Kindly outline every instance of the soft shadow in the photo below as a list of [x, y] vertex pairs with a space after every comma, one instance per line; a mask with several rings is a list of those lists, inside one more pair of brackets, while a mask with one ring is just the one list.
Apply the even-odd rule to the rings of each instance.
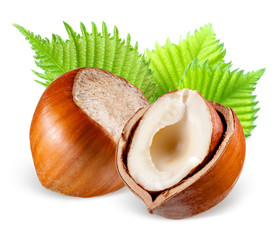
[[[97, 197], [100, 198], [115, 197], [118, 202], [119, 200], [119, 208], [122, 208], [124, 212], [134, 213], [137, 217], [151, 218], [163, 221], [169, 220], [165, 218], [154, 214], [150, 214], [147, 209], [144, 203], [136, 196], [125, 186], [121, 189], [115, 192], [105, 195]], [[246, 187], [245, 181], [241, 183], [234, 187], [233, 191], [221, 202], [217, 205], [211, 209], [205, 212], [191, 218], [183, 219], [187, 221], [192, 220], [204, 218], [208, 218], [220, 216], [226, 214], [233, 208], [240, 203], [249, 191], [247, 185]], [[88, 198], [80, 198], [63, 195], [45, 188], [41, 184], [37, 177], [35, 169], [30, 166], [26, 166], [25, 171], [21, 171], [22, 175], [20, 178], [22, 180], [21, 185], [28, 190], [36, 194], [42, 195], [53, 198], [66, 200], [65, 199], [77, 200], [86, 199]]]
[[122, 190], [122, 194], [118, 196], [121, 197], [117, 200], [120, 201], [119, 208], [121, 208], [125, 211], [136, 214], [135, 215], [135, 216], [150, 217], [150, 215], [147, 210], [145, 204], [126, 187], [125, 186]]
[[[243, 181], [242, 184], [237, 184], [227, 197], [221, 202], [214, 207], [207, 211], [193, 217], [174, 221], [187, 221], [204, 218], [208, 218], [220, 216], [227, 214], [231, 211], [230, 210], [239, 205], [249, 192], [248, 187]], [[119, 191], [118, 201], [122, 203], [118, 205], [123, 208], [124, 211], [134, 212], [135, 216], [139, 216], [147, 218], [152, 218], [158, 220], [165, 221], [169, 221], [171, 220], [155, 214], [149, 214], [144, 203], [136, 196], [132, 193], [131, 193], [126, 187]]]
[[103, 195], [98, 197], [106, 198], [109, 197], [111, 198], [112, 196], [117, 197], [121, 195], [125, 194], [126, 191], [126, 187], [125, 186], [120, 189], [114, 192], [112, 192], [109, 194]]

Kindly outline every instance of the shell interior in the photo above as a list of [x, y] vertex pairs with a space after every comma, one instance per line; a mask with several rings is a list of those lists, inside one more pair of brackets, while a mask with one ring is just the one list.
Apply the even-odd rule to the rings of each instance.
[[174, 186], [163, 191], [155, 192], [150, 192], [146, 190], [136, 183], [129, 173], [127, 166], [127, 156], [131, 146], [131, 132], [134, 132], [139, 125], [139, 123], [143, 115], [148, 109], [148, 107], [139, 110], [127, 124], [124, 129], [121, 137], [119, 143], [117, 153], [117, 162], [118, 170], [120, 174], [124, 181], [127, 185], [136, 195], [142, 199], [150, 212], [153, 212], [153, 210], [168, 200], [175, 196], [183, 190], [187, 188], [197, 181], [201, 176], [205, 174], [215, 165], [217, 161], [224, 151], [234, 131], [235, 125], [233, 114], [232, 110], [221, 105], [217, 103], [208, 101], [214, 108], [220, 116], [224, 127], [223, 132], [223, 136], [219, 145], [217, 149], [214, 151], [213, 156], [210, 161], [207, 162], [202, 166], [194, 172], [187, 176]]

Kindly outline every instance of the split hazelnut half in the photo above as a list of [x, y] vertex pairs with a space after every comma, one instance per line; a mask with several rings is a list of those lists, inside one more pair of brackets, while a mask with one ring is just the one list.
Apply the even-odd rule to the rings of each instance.
[[233, 110], [216, 103], [207, 101], [196, 91], [186, 89], [168, 93], [164, 95], [151, 105], [139, 110], [128, 122], [124, 128], [117, 148], [117, 167], [121, 177], [130, 190], [143, 200], [147, 207], [149, 212], [173, 219], [179, 219], [193, 216], [208, 210], [224, 199], [229, 193], [235, 184], [241, 172], [245, 156], [245, 137], [239, 121]]
[[68, 195], [82, 197], [89, 197], [103, 195], [117, 190], [125, 185], [119, 177], [115, 165], [116, 147], [124, 125], [138, 109], [149, 105], [148, 101], [140, 90], [126, 80], [107, 71], [95, 68], [86, 67], [70, 71], [60, 76], [47, 87], [36, 108], [32, 121], [30, 131], [30, 144], [35, 167], [39, 179], [42, 185], [49, 189]]

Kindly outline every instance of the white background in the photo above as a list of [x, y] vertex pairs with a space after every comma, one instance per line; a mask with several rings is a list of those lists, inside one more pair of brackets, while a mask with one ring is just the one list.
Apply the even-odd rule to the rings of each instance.
[[[104, 1], [56, 1], [16, 1], [12, 0], [0, 2], [0, 67], [1, 71], [0, 100], [0, 147], [1, 151], [0, 174], [0, 239], [162, 239], [280, 239], [279, 227], [280, 201], [279, 193], [280, 147], [279, 111], [280, 65], [280, 18], [278, 1], [213, 1], [178, 1], [174, 0], [164, 1]], [[152, 48], [157, 40], [162, 45], [168, 36], [175, 44], [179, 38], [207, 23], [212, 23], [218, 39], [225, 43], [227, 51], [226, 61], [232, 60], [233, 67], [251, 71], [265, 67], [266, 71], [256, 87], [260, 110], [256, 128], [247, 140], [247, 150], [244, 168], [236, 187], [224, 201], [209, 211], [192, 218], [181, 220], [170, 220], [154, 215], [148, 214], [143, 203], [126, 188], [115, 193], [101, 197], [85, 199], [64, 196], [50, 191], [41, 186], [36, 175], [29, 146], [29, 127], [34, 110], [44, 88], [33, 81], [36, 77], [30, 70], [36, 68], [33, 58], [33, 53], [28, 43], [11, 23], [17, 23], [45, 37], [51, 37], [51, 32], [67, 37], [62, 21], [66, 21], [78, 32], [80, 20], [90, 29], [90, 21], [94, 21], [101, 31], [101, 22], [105, 21], [111, 31], [115, 24], [119, 29], [121, 37], [125, 38], [127, 33], [131, 33], [133, 44], [137, 39], [141, 52], [146, 48]]]

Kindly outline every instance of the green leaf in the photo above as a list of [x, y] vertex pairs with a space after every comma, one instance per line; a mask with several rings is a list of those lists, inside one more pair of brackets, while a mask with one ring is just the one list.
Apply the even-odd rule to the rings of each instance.
[[255, 108], [258, 103], [255, 99], [257, 97], [251, 94], [255, 90], [255, 86], [257, 82], [264, 73], [265, 69], [249, 72], [245, 74], [240, 70], [229, 71], [229, 67], [221, 67], [221, 62], [212, 68], [207, 60], [201, 66], [196, 58], [185, 70], [184, 74], [179, 84], [179, 89], [188, 88], [199, 91], [207, 100], [214, 101], [222, 104], [233, 109], [237, 115], [241, 123], [246, 137], [250, 136], [252, 131], [255, 127], [254, 122], [257, 117], [256, 114], [260, 108]]
[[185, 39], [181, 39], [177, 45], [173, 44], [168, 38], [164, 46], [155, 45], [155, 49], [152, 51], [147, 50], [146, 57], [150, 62], [150, 67], [154, 72], [154, 76], [155, 80], [158, 84], [158, 88], [157, 97], [169, 91], [177, 89], [179, 82], [183, 75], [186, 68], [193, 60], [197, 58], [199, 63], [204, 63], [207, 59], [210, 66], [214, 66], [219, 63], [222, 63], [221, 67], [226, 67], [231, 64], [225, 64], [223, 59], [226, 53], [223, 44], [220, 44], [216, 37], [211, 24], [208, 24], [203, 27], [195, 31], [193, 35], [188, 34]]
[[126, 79], [130, 82], [138, 87], [145, 95], [150, 102], [155, 101], [155, 93], [157, 89], [157, 84], [153, 79], [152, 72], [149, 68], [149, 63], [145, 60], [143, 55], [138, 52], [138, 43], [133, 47], [130, 42], [132, 37], [128, 34], [126, 41], [119, 38], [119, 30], [115, 27], [112, 36], [108, 31], [107, 25], [103, 22], [102, 25], [102, 32], [98, 32], [96, 25], [92, 21], [92, 31], [90, 34], [82, 22], [80, 25], [82, 35], [76, 33], [69, 24], [63, 23], [70, 39], [64, 40], [57, 34], [53, 34], [51, 41], [48, 38], [42, 39], [40, 35], [36, 35], [18, 24], [13, 24], [25, 37], [30, 43], [32, 48], [35, 52], [35, 61], [37, 66], [43, 70], [43, 73], [33, 71], [42, 81], [35, 81], [47, 87], [53, 80], [63, 73], [76, 68], [83, 67], [95, 67], [107, 70]]
[[128, 33], [126, 40], [119, 38], [119, 30], [114, 26], [113, 34], [109, 33], [106, 23], [102, 22], [102, 31], [98, 32], [96, 24], [92, 22], [91, 27], [93, 32], [89, 33], [83, 23], [80, 24], [81, 34], [77, 34], [69, 24], [63, 23], [70, 39], [64, 40], [57, 34], [53, 34], [51, 40], [42, 38], [19, 25], [13, 25], [26, 37], [35, 53], [35, 62], [44, 72], [33, 71], [41, 80], [37, 82], [47, 87], [54, 79], [63, 73], [72, 69], [84, 66], [102, 68], [121, 76], [140, 88], [151, 103], [164, 93], [180, 88], [189, 88], [200, 91], [206, 99], [218, 102], [226, 106], [233, 108], [240, 120], [246, 136], [249, 136], [255, 126], [254, 121], [258, 112], [256, 96], [252, 95], [258, 80], [264, 73], [264, 69], [245, 74], [239, 70], [230, 71], [231, 63], [225, 63], [223, 59], [226, 53], [224, 47], [217, 38], [210, 23], [191, 34], [187, 34], [186, 38], [180, 40], [178, 44], [173, 44], [168, 38], [164, 46], [155, 45], [155, 49], [151, 51], [147, 50], [146, 57], [138, 53], [138, 43], [133, 47], [131, 43], [131, 38]]

